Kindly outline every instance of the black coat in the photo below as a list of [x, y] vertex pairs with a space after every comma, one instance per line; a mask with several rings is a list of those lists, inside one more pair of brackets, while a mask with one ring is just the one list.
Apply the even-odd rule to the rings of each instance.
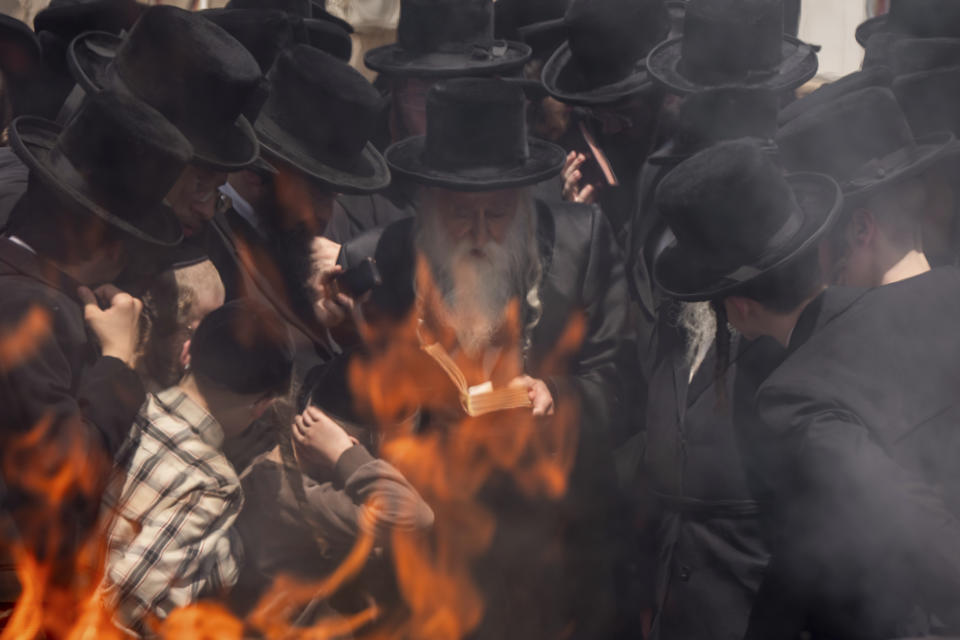
[[[6, 450], [11, 440], [26, 433], [46, 418], [52, 419], [49, 436], [55, 438], [69, 430], [83, 446], [115, 453], [125, 438], [145, 397], [144, 389], [137, 375], [126, 364], [114, 358], [101, 356], [97, 342], [88, 333], [81, 305], [76, 294], [78, 283], [5, 237], [0, 239], [0, 341], [6, 343], [0, 363], [0, 440]], [[0, 481], [0, 501], [17, 522], [20, 508], [32, 504], [37, 498], [17, 485], [14, 477], [4, 468], [7, 493]], [[62, 514], [66, 521], [61, 524], [83, 535], [97, 515], [99, 504], [97, 496], [89, 496], [90, 500]], [[17, 588], [11, 569], [0, 556], [0, 602], [11, 602]], [[49, 319], [49, 332], [44, 331], [42, 319], [38, 330], [18, 332], [30, 316]], [[35, 339], [35, 347], [18, 357], [13, 344], [28, 345]], [[53, 464], [47, 454], [45, 462]]]
[[830, 289], [805, 308], [793, 333], [788, 358], [761, 386], [756, 405], [767, 427], [747, 437], [763, 452], [761, 474], [776, 493], [779, 539], [748, 638], [792, 638], [804, 624], [819, 637], [882, 638], [924, 634], [931, 630], [932, 613], [954, 633], [960, 629], [960, 468], [957, 464], [960, 442], [960, 269], [946, 267], [874, 290]]
[[[537, 200], [537, 238], [544, 270], [541, 287], [542, 319], [533, 330], [526, 372], [534, 377], [561, 336], [571, 316], [581, 309], [585, 314], [585, 337], [568, 376], [551, 380], [560, 406], [575, 395], [582, 402], [578, 451], [565, 507], [573, 522], [566, 530], [566, 576], [560, 579], [572, 592], [573, 616], [581, 623], [574, 638], [603, 638], [606, 633], [600, 620], [613, 605], [610, 572], [619, 555], [611, 538], [619, 534], [611, 528], [610, 513], [620, 508], [612, 459], [611, 435], [621, 426], [630, 385], [635, 382], [629, 359], [634, 349], [628, 322], [628, 297], [622, 260], [608, 223], [597, 208], [574, 204], [546, 204]], [[402, 319], [414, 305], [415, 227], [413, 218], [394, 223], [380, 231], [359, 236], [342, 247], [341, 262], [347, 269], [366, 256], [374, 256], [385, 283], [374, 291], [370, 304], [379, 313]], [[530, 511], [527, 528], [538, 520]]]
[[752, 342], [734, 341], [730, 365], [722, 379], [726, 392], [726, 402], [719, 401], [715, 379], [716, 347], [712, 347], [691, 381], [685, 357], [685, 333], [674, 325], [675, 308], [668, 306], [661, 314], [657, 357], [651, 380], [646, 424], [647, 444], [644, 465], [647, 483], [658, 507], [656, 544], [657, 557], [655, 617], [652, 638], [663, 640], [735, 640], [742, 639], [769, 556], [761, 525], [761, 504], [753, 498], [734, 424], [758, 419], [752, 410], [753, 396], [760, 383], [782, 358], [783, 350], [772, 339]]

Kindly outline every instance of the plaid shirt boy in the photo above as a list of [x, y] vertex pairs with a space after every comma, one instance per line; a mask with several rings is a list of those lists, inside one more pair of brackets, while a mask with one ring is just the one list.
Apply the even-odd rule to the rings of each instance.
[[105, 499], [105, 509], [114, 519], [110, 527], [106, 572], [102, 588], [107, 603], [116, 607], [118, 622], [143, 633], [149, 614], [164, 618], [174, 609], [194, 602], [201, 596], [233, 585], [237, 579], [240, 547], [232, 526], [244, 502], [238, 475], [220, 449], [224, 439], [222, 428], [210, 415], [175, 387], [148, 397], [118, 457], [118, 464], [125, 477]]

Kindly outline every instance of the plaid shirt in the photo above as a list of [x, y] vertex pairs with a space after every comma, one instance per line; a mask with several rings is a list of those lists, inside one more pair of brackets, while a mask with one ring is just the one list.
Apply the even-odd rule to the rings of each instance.
[[240, 547], [232, 526], [243, 504], [243, 494], [235, 470], [220, 450], [224, 437], [221, 426], [178, 388], [174, 387], [147, 398], [118, 457], [118, 465], [125, 476], [107, 496], [104, 506], [111, 521], [106, 572], [102, 588], [106, 602], [116, 607], [118, 622], [143, 632], [145, 619], [152, 614], [164, 619], [175, 608], [189, 604], [208, 592], [216, 593], [234, 584], [237, 579]]

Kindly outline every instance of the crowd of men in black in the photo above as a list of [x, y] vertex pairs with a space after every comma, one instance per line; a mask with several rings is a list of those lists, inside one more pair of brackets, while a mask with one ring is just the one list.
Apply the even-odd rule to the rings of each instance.
[[[0, 434], [2, 444], [0, 600], [5, 621], [22, 593], [15, 560], [23, 549], [52, 564], [56, 583], [71, 584], [79, 542], [104, 535], [107, 559], [97, 596], [131, 635], [148, 636], [177, 608], [214, 598], [243, 619], [281, 574], [317, 581], [337, 569], [363, 534], [373, 535], [376, 552], [344, 593], [296, 609], [298, 626], [379, 606], [357, 637], [387, 628], [423, 602], [410, 602], [391, 560], [393, 535], [430, 537], [433, 527], [479, 526], [378, 455], [386, 434], [449, 434], [474, 418], [472, 402], [497, 389], [523, 389], [528, 406], [496, 413], [496, 429], [532, 419], [545, 430], [575, 407], [576, 452], [562, 499], [533, 495], [498, 467], [478, 494], [496, 529], [470, 571], [484, 603], [479, 619], [464, 624], [469, 638], [865, 639], [960, 636], [960, 289], [957, 180], [960, 160], [960, 1], [898, 0], [855, 30], [865, 53], [862, 69], [798, 97], [818, 69], [817, 48], [796, 38], [800, 2], [750, 0], [402, 0], [397, 42], [365, 53], [374, 84], [349, 65], [352, 29], [314, 0], [231, 0], [226, 8], [193, 12], [123, 0], [54, 0], [30, 26], [0, 15], [5, 146], [0, 147]], [[38, 479], [76, 463], [79, 449], [84, 483], [56, 496]], [[561, 367], [556, 356], [575, 325], [582, 329]], [[378, 356], [393, 352], [390, 367], [365, 380]], [[458, 365], [465, 381], [443, 376]]]

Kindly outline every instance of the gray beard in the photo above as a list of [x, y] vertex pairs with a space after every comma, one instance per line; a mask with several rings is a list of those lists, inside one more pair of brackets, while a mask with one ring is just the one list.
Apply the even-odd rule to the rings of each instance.
[[429, 264], [444, 307], [440, 311], [441, 319], [456, 335], [461, 348], [474, 356], [486, 348], [503, 325], [506, 309], [512, 300], [526, 296], [527, 278], [531, 257], [528, 249], [531, 245], [530, 211], [526, 208], [515, 215], [505, 242], [501, 244], [491, 240], [483, 248], [485, 256], [479, 258], [471, 253], [471, 244], [468, 240], [455, 244], [449, 240], [438, 219], [442, 212], [426, 211], [421, 209], [418, 213], [416, 245]]
[[685, 364], [689, 366], [690, 371], [689, 378], [691, 380], [702, 364], [708, 352], [716, 337], [717, 318], [709, 302], [695, 302], [693, 303], [683, 303], [677, 318], [677, 324], [684, 332], [686, 337]]

